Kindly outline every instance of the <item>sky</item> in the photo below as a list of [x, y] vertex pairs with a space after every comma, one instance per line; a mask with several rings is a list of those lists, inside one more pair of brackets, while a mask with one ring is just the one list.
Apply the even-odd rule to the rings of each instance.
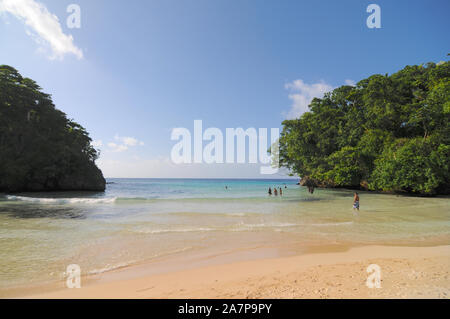
[[[226, 128], [280, 128], [283, 120], [297, 117], [307, 110], [311, 99], [342, 85], [351, 85], [373, 74], [393, 73], [407, 65], [446, 60], [449, 51], [450, 2], [445, 0], [413, 1], [363, 1], [359, 0], [319, 1], [195, 0], [191, 1], [155, 0], [147, 1], [101, 0], [0, 0], [0, 63], [15, 67], [22, 75], [33, 79], [52, 97], [56, 107], [86, 128], [101, 154], [97, 163], [106, 177], [131, 177], [262, 178], [279, 178], [287, 176], [284, 170], [269, 176], [260, 174], [259, 164], [175, 164], [171, 159], [171, 150], [178, 141], [170, 140], [173, 128], [186, 128], [193, 133], [194, 120], [202, 120], [203, 128], [215, 127], [225, 132]], [[381, 28], [368, 28], [366, 21], [370, 14], [365, 10], [373, 2], [381, 8]], [[78, 5], [80, 19], [67, 21], [74, 12], [71, 4]], [[72, 28], [74, 21], [80, 21], [79, 28]]]

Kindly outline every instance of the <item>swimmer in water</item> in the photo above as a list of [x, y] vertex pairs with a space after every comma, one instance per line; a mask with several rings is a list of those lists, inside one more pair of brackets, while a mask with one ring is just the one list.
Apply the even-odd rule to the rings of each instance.
[[354, 193], [353, 209], [355, 210], [355, 209], [359, 211], [359, 196], [357, 192]]

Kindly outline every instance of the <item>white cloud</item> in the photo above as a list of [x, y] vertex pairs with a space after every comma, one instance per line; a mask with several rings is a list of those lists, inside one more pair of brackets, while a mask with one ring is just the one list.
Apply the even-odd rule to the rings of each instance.
[[122, 140], [125, 145], [132, 146], [136, 146], [138, 143], [137, 139], [136, 139], [132, 137], [123, 137]]
[[322, 81], [318, 83], [308, 84], [303, 81], [303, 80], [299, 79], [285, 85], [285, 88], [290, 91], [289, 98], [293, 103], [289, 112], [285, 115], [287, 119], [292, 119], [297, 118], [309, 110], [308, 106], [315, 97], [322, 98], [325, 93], [333, 90], [335, 88], [333, 86]]
[[111, 142], [107, 143], [107, 145], [110, 151], [115, 152], [123, 152], [127, 150], [131, 147], [139, 146], [143, 146], [144, 142], [140, 141], [133, 137], [122, 137], [118, 135], [115, 135], [114, 140], [117, 142]]
[[74, 45], [72, 35], [66, 35], [62, 30], [58, 17], [48, 11], [45, 5], [34, 0], [0, 0], [0, 13], [4, 12], [8, 12], [24, 22], [29, 28], [35, 32], [31, 33], [28, 29], [27, 34], [32, 36], [33, 39], [40, 45], [45, 43], [49, 45], [52, 51], [52, 55], [51, 58], [57, 58], [62, 59], [65, 54], [73, 54], [80, 60], [83, 56], [83, 51]]
[[345, 82], [345, 84], [351, 86], [355, 86], [356, 84], [356, 82], [350, 79], [346, 79]]
[[128, 148], [128, 146], [122, 144], [118, 144], [111, 142], [107, 144], [107, 145], [113, 153], [114, 152], [122, 152], [127, 150]]
[[127, 160], [100, 159], [96, 162], [106, 177], [131, 178], [283, 178], [288, 177], [286, 169], [280, 169], [279, 173], [272, 175], [262, 175], [260, 172], [260, 164], [175, 164], [168, 158], [162, 157], [151, 159], [142, 159], [137, 156]]
[[102, 147], [103, 145], [103, 144], [102, 140], [95, 140], [91, 142], [91, 145], [96, 148]]
[[118, 135], [117, 135], [113, 138], [117, 141], [118, 141], [122, 142], [124, 145], [128, 146], [132, 146], [143, 145], [145, 144], [141, 141], [139, 141], [135, 138], [131, 137], [121, 137]]

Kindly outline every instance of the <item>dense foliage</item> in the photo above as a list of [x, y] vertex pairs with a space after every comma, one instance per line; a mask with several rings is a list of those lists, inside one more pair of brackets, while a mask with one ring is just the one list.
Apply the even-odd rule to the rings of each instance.
[[442, 62], [416, 66], [408, 66], [393, 75], [374, 75], [361, 81], [355, 86], [342, 86], [327, 94], [321, 99], [315, 98], [310, 105], [310, 111], [304, 114], [298, 119], [284, 121], [280, 142], [280, 164], [291, 169], [292, 172], [314, 181], [318, 186], [363, 188], [373, 190], [403, 192], [423, 194], [448, 194], [450, 187], [449, 179], [450, 137], [450, 62]]
[[71, 120], [67, 119], [65, 114], [54, 107], [50, 95], [43, 93], [38, 85], [31, 79], [22, 77], [16, 69], [2, 64], [0, 68], [0, 191], [33, 191], [56, 190], [105, 190], [105, 181], [101, 172], [94, 163], [98, 156], [97, 152], [91, 145], [91, 140], [83, 127]]

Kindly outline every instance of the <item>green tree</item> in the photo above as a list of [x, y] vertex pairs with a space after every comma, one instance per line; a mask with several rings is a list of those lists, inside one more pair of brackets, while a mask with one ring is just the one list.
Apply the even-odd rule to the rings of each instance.
[[375, 168], [371, 178], [370, 187], [374, 189], [402, 191], [427, 194], [433, 194], [439, 191], [443, 192], [448, 191], [449, 179], [449, 170], [450, 146], [438, 143], [436, 138], [422, 139], [424, 138], [415, 138], [413, 139], [402, 139], [398, 140], [393, 144], [386, 148], [379, 158], [375, 161]]
[[95, 165], [95, 161], [98, 157], [98, 153], [91, 145], [91, 140], [85, 129], [74, 121], [68, 119], [64, 113], [56, 109], [49, 95], [42, 92], [40, 87], [31, 79], [22, 77], [16, 69], [2, 64], [0, 68], [0, 191], [36, 191], [59, 190], [105, 190], [105, 181], [101, 172]]
[[310, 110], [297, 119], [284, 121], [280, 141], [280, 164], [302, 177], [308, 177], [323, 186], [342, 187], [362, 187], [374, 190], [410, 192], [424, 194], [449, 193], [448, 151], [450, 139], [450, 62], [413, 66], [408, 66], [393, 75], [373, 75], [358, 82], [356, 86], [342, 86], [328, 93], [321, 99], [314, 99], [310, 105]]

